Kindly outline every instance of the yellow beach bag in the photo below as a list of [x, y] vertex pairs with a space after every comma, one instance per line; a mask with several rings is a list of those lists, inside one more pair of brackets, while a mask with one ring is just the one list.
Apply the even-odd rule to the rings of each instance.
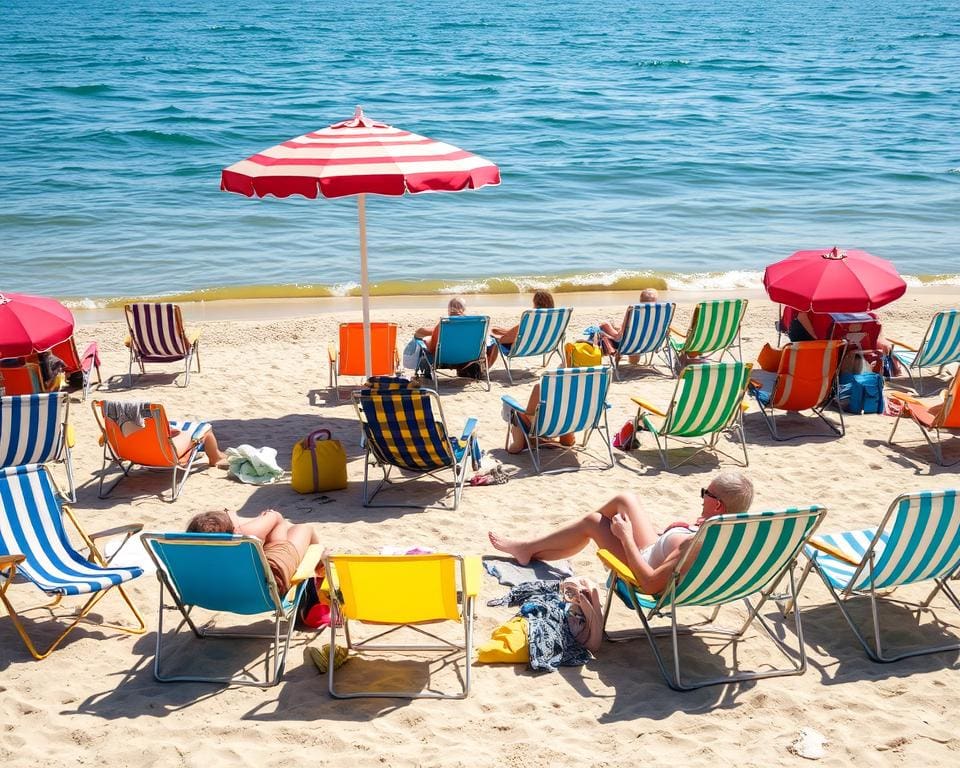
[[579, 341], [575, 342], [568, 342], [565, 346], [565, 355], [567, 367], [579, 367], [598, 366], [602, 364], [602, 352], [600, 348], [588, 341]]
[[340, 441], [332, 439], [331, 432], [326, 429], [319, 429], [312, 432], [305, 438], [294, 445], [291, 462], [291, 486], [298, 493], [307, 494], [347, 488], [347, 462], [345, 452]]

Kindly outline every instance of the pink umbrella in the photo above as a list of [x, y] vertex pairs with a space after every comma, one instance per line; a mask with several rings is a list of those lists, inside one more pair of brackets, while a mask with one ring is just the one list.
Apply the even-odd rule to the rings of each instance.
[[328, 198], [358, 194], [361, 285], [365, 349], [365, 368], [368, 376], [371, 370], [369, 307], [365, 214], [366, 193], [398, 196], [402, 194], [473, 189], [500, 183], [499, 168], [490, 161], [453, 146], [370, 120], [358, 106], [353, 118], [274, 146], [224, 169], [221, 178], [221, 189], [246, 195], [286, 197], [295, 194], [314, 199], [320, 194]]
[[767, 267], [764, 274], [763, 284], [772, 300], [799, 310], [819, 313], [868, 311], [885, 305], [904, 295], [906, 284], [889, 261], [859, 250], [842, 250], [835, 247], [827, 250], [815, 250], [797, 251], [788, 258]]
[[0, 357], [19, 357], [46, 350], [72, 336], [75, 321], [71, 311], [59, 302], [51, 298], [15, 293], [0, 293]]

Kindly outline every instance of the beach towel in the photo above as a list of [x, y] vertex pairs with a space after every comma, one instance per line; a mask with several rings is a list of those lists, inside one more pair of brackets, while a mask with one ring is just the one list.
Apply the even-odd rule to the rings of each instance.
[[273, 483], [283, 475], [283, 471], [276, 462], [277, 451], [273, 448], [263, 447], [258, 449], [245, 443], [235, 448], [227, 448], [225, 452], [229, 465], [228, 477], [233, 477], [244, 483], [259, 485]]
[[125, 437], [145, 427], [145, 418], [150, 415], [150, 404], [146, 402], [130, 401], [104, 401], [104, 417], [114, 422]]
[[535, 560], [526, 566], [521, 565], [512, 558], [484, 557], [483, 562], [484, 569], [501, 584], [505, 586], [514, 586], [524, 582], [541, 581], [560, 581], [573, 575], [573, 570], [568, 560], [554, 563]]

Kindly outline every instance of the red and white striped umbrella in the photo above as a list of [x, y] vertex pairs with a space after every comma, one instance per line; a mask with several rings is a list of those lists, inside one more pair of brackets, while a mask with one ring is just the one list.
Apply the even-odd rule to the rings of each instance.
[[402, 194], [473, 189], [500, 183], [499, 168], [488, 160], [453, 146], [370, 120], [358, 106], [354, 118], [276, 145], [224, 169], [221, 178], [221, 190], [247, 195], [286, 197], [297, 194], [313, 199], [320, 194], [328, 198], [357, 194], [360, 227], [361, 285], [365, 334], [365, 362], [368, 375], [370, 371], [369, 302], [365, 224], [365, 197], [367, 193], [398, 196]]

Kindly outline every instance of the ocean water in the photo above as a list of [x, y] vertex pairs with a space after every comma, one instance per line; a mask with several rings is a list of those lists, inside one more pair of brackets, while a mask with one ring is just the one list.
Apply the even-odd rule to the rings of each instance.
[[78, 0], [4, 0], [0, 28], [0, 289], [42, 293], [102, 304], [118, 297], [161, 295], [226, 296], [349, 293], [359, 279], [356, 200], [252, 199], [219, 191], [220, 169], [271, 145], [349, 117], [360, 103], [370, 117], [480, 153], [501, 166], [503, 185], [471, 192], [367, 199], [370, 274], [377, 292], [514, 291], [544, 284], [570, 290], [660, 284], [672, 287], [757, 287], [763, 266], [804, 247], [859, 247], [890, 259], [913, 281], [960, 281], [960, 3], [881, 0], [778, 2], [478, 2], [341, 0], [335, 3]]

